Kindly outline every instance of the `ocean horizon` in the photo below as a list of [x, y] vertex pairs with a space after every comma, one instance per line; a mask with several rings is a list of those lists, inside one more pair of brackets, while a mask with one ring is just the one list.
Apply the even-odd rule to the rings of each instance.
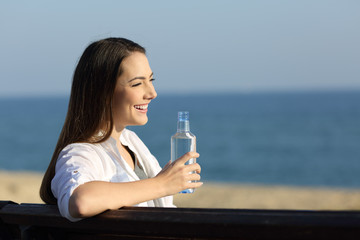
[[[128, 127], [138, 134], [163, 167], [170, 158], [170, 138], [176, 131], [177, 111], [189, 111], [191, 132], [197, 136], [197, 149], [201, 156], [198, 160], [202, 167], [202, 181], [271, 185], [275, 184], [284, 185], [323, 187], [360, 188], [358, 173], [360, 169], [360, 90], [355, 91], [314, 91], [235, 93], [174, 95], [160, 94], [149, 106], [149, 122], [144, 126]], [[0, 97], [0, 153], [0, 169], [7, 170], [44, 172], [50, 160], [66, 115], [68, 100], [67, 96], [40, 96], [36, 97]]]

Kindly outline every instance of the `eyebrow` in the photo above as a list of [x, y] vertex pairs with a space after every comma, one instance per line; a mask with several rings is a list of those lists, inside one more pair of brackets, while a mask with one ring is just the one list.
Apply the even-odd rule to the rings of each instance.
[[[138, 79], [143, 80], [147, 79], [146, 78], [142, 76], [138, 76], [138, 77], [133, 78], [129, 80], [128, 81], [129, 84], [131, 82]], [[153, 74], [152, 72], [149, 77], [150, 79], [153, 75]]]

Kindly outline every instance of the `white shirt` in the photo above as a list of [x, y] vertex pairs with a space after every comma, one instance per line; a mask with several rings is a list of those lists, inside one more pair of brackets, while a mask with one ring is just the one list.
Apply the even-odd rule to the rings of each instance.
[[[92, 181], [121, 182], [127, 182], [140, 180], [133, 170], [120, 155], [116, 145], [116, 140], [111, 137], [103, 143], [96, 144], [84, 143], [74, 143], [67, 146], [60, 152], [55, 169], [55, 175], [51, 183], [51, 189], [58, 202], [58, 207], [61, 215], [72, 221], [77, 221], [81, 219], [77, 218], [73, 218], [69, 212], [69, 199], [73, 192], [79, 185]], [[132, 131], [124, 129], [120, 137], [121, 143], [129, 148], [133, 152], [149, 178], [154, 177], [162, 170], [158, 162], [138, 136]], [[135, 206], [174, 207], [172, 195], [151, 201], [138, 204]]]

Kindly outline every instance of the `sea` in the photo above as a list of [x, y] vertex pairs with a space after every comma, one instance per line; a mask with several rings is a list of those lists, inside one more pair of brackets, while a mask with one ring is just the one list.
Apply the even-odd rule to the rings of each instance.
[[[341, 188], [360, 188], [360, 91], [310, 91], [237, 93], [172, 95], [160, 94], [149, 106], [148, 112], [149, 122], [144, 126], [133, 126], [128, 128], [137, 133], [163, 167], [170, 159], [170, 138], [176, 131], [178, 111], [189, 111], [191, 132], [197, 136], [197, 150], [200, 154], [198, 161], [202, 168], [202, 181], [209, 182], [320, 187]], [[56, 97], [0, 97], [0, 170], [7, 170], [44, 172], [49, 163], [67, 112], [68, 96]]]

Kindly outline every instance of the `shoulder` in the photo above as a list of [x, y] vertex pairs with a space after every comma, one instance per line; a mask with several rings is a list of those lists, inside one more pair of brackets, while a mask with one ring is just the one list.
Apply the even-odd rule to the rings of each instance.
[[106, 153], [104, 149], [98, 144], [84, 143], [74, 143], [66, 146], [60, 153], [57, 159], [55, 170], [60, 177], [70, 171], [80, 172], [81, 168], [81, 176], [86, 176], [90, 179], [103, 179], [107, 173], [113, 173], [114, 168], [114, 164], [110, 157]]
[[87, 153], [92, 154], [96, 152], [95, 147], [95, 145], [90, 143], [74, 143], [67, 145], [61, 152], [59, 156], [59, 157], [65, 155], [70, 155], [85, 154]]
[[99, 152], [99, 146], [96, 145], [98, 144], [84, 143], [74, 143], [67, 145], [60, 153], [57, 160], [57, 165], [68, 164], [82, 165], [86, 164], [93, 165], [97, 165], [101, 164], [102, 160], [102, 158]]

